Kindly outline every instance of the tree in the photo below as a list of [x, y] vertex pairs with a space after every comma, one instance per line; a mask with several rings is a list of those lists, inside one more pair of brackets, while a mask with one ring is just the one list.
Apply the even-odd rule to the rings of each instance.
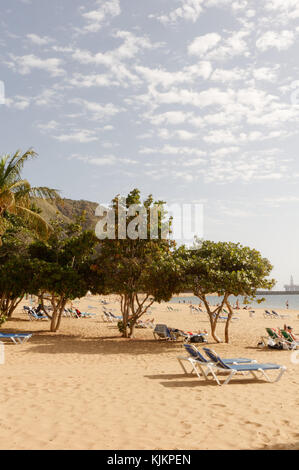
[[29, 246], [29, 251], [31, 259], [37, 263], [33, 277], [34, 291], [39, 296], [44, 308], [44, 297], [46, 293], [52, 305], [52, 314], [47, 313], [51, 321], [50, 331], [55, 332], [59, 329], [63, 312], [67, 302], [85, 296], [89, 288], [89, 283], [87, 274], [90, 270], [91, 258], [98, 240], [92, 231], [83, 231], [80, 222], [70, 224], [62, 226], [61, 221], [58, 220], [52, 223], [52, 233], [47, 241], [38, 241]]
[[[137, 320], [147, 311], [154, 302], [168, 301], [177, 290], [178, 266], [173, 255], [174, 242], [168, 239], [163, 238], [163, 233], [169, 225], [163, 205], [163, 201], [154, 201], [151, 195], [141, 204], [140, 190], [134, 188], [125, 199], [117, 196], [113, 199], [111, 207], [111, 216], [106, 224], [107, 232], [113, 235], [110, 229], [115, 229], [114, 238], [101, 239], [101, 251], [92, 268], [95, 274], [94, 281], [91, 291], [95, 293], [111, 292], [119, 295], [121, 299], [120, 304], [123, 321], [122, 326], [123, 337], [132, 337]], [[120, 228], [121, 217], [124, 225]]]
[[2, 244], [0, 247], [0, 316], [3, 323], [7, 318], [11, 318], [16, 308], [24, 297], [25, 294], [34, 294], [34, 289], [32, 283], [33, 275], [36, 269], [33, 263], [28, 259], [28, 246], [34, 239], [34, 235], [24, 224], [24, 220], [16, 215], [7, 213], [4, 215], [6, 223], [6, 230], [2, 238]]
[[[225, 327], [225, 342], [229, 343], [229, 327], [233, 312], [230, 302], [230, 296], [244, 296], [252, 299], [255, 297], [257, 289], [271, 289], [276, 282], [272, 279], [268, 279], [273, 265], [256, 250], [248, 247], [244, 247], [238, 243], [202, 241], [195, 250], [190, 250], [187, 255], [186, 272], [186, 277], [188, 285], [192, 288], [195, 296], [199, 297], [204, 304], [210, 319], [211, 333], [216, 342], [222, 341], [216, 336], [216, 328], [218, 319], [225, 305], [228, 310], [228, 315]], [[207, 302], [207, 294], [216, 293], [222, 297], [219, 305], [214, 308]]]
[[24, 164], [32, 158], [38, 156], [33, 150], [29, 150], [23, 154], [18, 150], [13, 156], [7, 155], [0, 157], [0, 245], [2, 242], [2, 237], [8, 227], [7, 220], [5, 216], [7, 213], [12, 214], [16, 214], [24, 219], [29, 228], [35, 231], [40, 237], [44, 238], [48, 235], [49, 226], [36, 209], [34, 203], [35, 198], [45, 198], [53, 200], [59, 197], [57, 191], [46, 187], [32, 187], [26, 179], [22, 179], [21, 174]]
[[35, 290], [33, 282], [34, 274], [38, 267], [31, 261], [22, 255], [15, 255], [0, 265], [0, 316], [4, 320], [12, 317], [13, 313], [26, 294], [33, 294]]

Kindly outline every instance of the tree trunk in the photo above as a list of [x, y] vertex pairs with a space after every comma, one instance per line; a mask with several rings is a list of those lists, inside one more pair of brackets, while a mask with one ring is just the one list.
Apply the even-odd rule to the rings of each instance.
[[128, 337], [130, 338], [134, 337], [135, 327], [136, 323], [135, 322], [131, 324], [130, 325], [129, 329], [129, 333]]
[[129, 311], [129, 300], [127, 295], [124, 295], [122, 298], [121, 304], [121, 308], [123, 320], [123, 332], [122, 337], [127, 338], [128, 338], [128, 331]]
[[60, 298], [56, 303], [54, 295], [53, 297], [52, 295], [52, 299], [51, 303], [53, 308], [53, 314], [51, 318], [51, 322], [50, 331], [53, 332], [57, 332], [60, 326], [62, 316], [67, 300], [68, 299]]
[[233, 311], [229, 302], [227, 300], [226, 305], [227, 307], [229, 312], [228, 315], [225, 326], [225, 342], [228, 343], [229, 343], [229, 327], [231, 320], [231, 319], [233, 315]]
[[24, 297], [24, 293], [22, 296], [18, 298], [13, 300], [10, 304], [9, 309], [8, 307], [8, 312], [7, 317], [10, 318], [11, 318], [17, 307], [23, 299]]
[[209, 312], [210, 323], [211, 327], [211, 335], [213, 338], [217, 343], [221, 343], [222, 342], [221, 340], [216, 334], [217, 321], [216, 321], [212, 318], [212, 314]]
[[211, 329], [211, 335], [213, 338], [217, 343], [221, 343], [221, 339], [216, 335], [217, 319], [219, 318], [213, 318], [214, 313], [212, 312], [208, 303], [204, 295], [203, 297], [202, 295], [201, 300], [203, 301], [206, 308], [207, 312], [209, 316], [210, 323]]
[[56, 327], [58, 312], [56, 307], [57, 306], [53, 307], [53, 314], [51, 319], [50, 330], [51, 332], [55, 332], [57, 331], [57, 327]]

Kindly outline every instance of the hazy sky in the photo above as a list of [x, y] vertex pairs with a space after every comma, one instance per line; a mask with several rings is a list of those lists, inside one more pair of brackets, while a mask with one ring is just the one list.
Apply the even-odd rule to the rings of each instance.
[[0, 0], [0, 79], [5, 85], [5, 103], [0, 105], [1, 154], [34, 147], [40, 158], [29, 165], [24, 173], [33, 185], [46, 185], [60, 189], [64, 197], [102, 202], [110, 201], [115, 194], [125, 194], [136, 186], [145, 197], [149, 193], [170, 203], [204, 203], [204, 238], [239, 242], [258, 249], [272, 261], [279, 289], [293, 273], [295, 282], [299, 283], [299, 166], [298, 159], [299, 89], [299, 0], [8, 0]]

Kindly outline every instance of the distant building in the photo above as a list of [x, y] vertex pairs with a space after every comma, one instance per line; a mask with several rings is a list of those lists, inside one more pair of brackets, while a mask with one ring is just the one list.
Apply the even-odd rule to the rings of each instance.
[[292, 291], [299, 291], [299, 285], [294, 284], [293, 280], [293, 276], [291, 276], [290, 280], [290, 284], [288, 285], [284, 285], [285, 291], [291, 292]]

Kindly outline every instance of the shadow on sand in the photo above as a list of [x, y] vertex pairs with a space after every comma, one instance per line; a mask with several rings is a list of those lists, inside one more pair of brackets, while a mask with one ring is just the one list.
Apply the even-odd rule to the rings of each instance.
[[[154, 354], [154, 355], [172, 352], [176, 354], [182, 353], [182, 342], [177, 343], [160, 340], [135, 339], [126, 339], [122, 338], [118, 335], [101, 337], [86, 337], [71, 335], [67, 335], [56, 333], [51, 333], [43, 331], [25, 331], [34, 334], [26, 345], [26, 350], [31, 353], [48, 354], [106, 354], [126, 354], [130, 355], [147, 354]], [[3, 332], [19, 333], [12, 329], [5, 331], [3, 328]]]

